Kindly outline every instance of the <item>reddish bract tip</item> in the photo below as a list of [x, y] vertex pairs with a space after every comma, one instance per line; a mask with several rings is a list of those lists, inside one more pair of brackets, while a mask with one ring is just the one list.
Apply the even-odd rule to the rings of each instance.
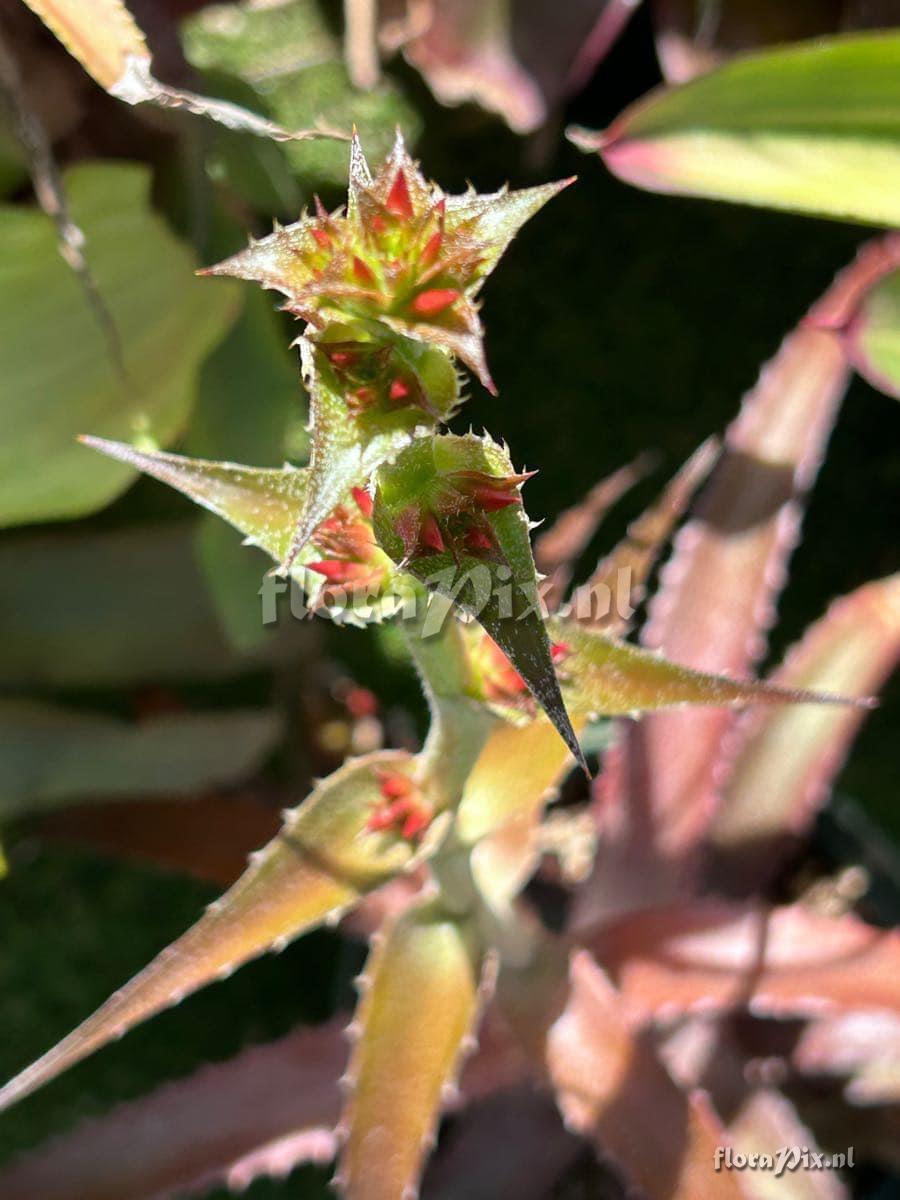
[[358, 282], [364, 285], [371, 285], [375, 283], [375, 275], [369, 266], [358, 256], [353, 256], [352, 267], [354, 276]]
[[423, 519], [420, 532], [420, 539], [421, 543], [439, 553], [445, 552], [446, 546], [440, 528], [433, 514], [427, 513]]
[[355, 502], [361, 513], [368, 518], [372, 518], [374, 505], [372, 497], [367, 490], [361, 487], [353, 487], [351, 490]]
[[443, 241], [443, 234], [441, 230], [437, 230], [429, 239], [425, 245], [420, 256], [420, 263], [424, 266], [430, 266], [437, 258], [440, 252]]
[[465, 539], [465, 544], [468, 549], [475, 552], [486, 551], [494, 550], [494, 543], [492, 539], [485, 530], [476, 527], [472, 527], [466, 532]]
[[398, 377], [391, 382], [389, 390], [389, 397], [391, 401], [397, 402], [408, 399], [410, 393], [410, 387], [402, 378]]
[[458, 289], [431, 289], [421, 293], [412, 300], [410, 307], [412, 311], [418, 315], [428, 317], [436, 316], [450, 307], [459, 299], [461, 294]]
[[408, 796], [414, 789], [414, 784], [409, 777], [401, 773], [385, 773], [380, 776], [380, 790], [385, 799], [394, 800]]
[[414, 215], [414, 211], [407, 183], [402, 169], [399, 168], [385, 203], [386, 210], [394, 216], [403, 220], [411, 220]]
[[331, 245], [331, 238], [327, 231], [318, 227], [313, 227], [311, 231], [313, 237], [319, 246], [323, 248], [329, 248]]

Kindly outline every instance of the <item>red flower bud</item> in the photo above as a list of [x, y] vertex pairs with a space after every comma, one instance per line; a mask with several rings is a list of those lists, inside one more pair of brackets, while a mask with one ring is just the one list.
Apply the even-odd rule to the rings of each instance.
[[432, 289], [422, 292], [411, 301], [410, 308], [416, 315], [424, 317], [432, 317], [437, 315], [449, 308], [460, 298], [461, 293], [458, 289], [446, 288], [444, 289]]
[[386, 209], [394, 216], [405, 221], [411, 220], [414, 215], [414, 210], [405, 176], [402, 170], [398, 170], [397, 174], [386, 199], [385, 204]]
[[371, 518], [373, 513], [374, 506], [372, 497], [366, 489], [359, 487], [355, 487], [351, 489], [354, 500], [361, 513], [367, 518]]
[[447, 549], [440, 528], [434, 515], [430, 512], [425, 514], [422, 520], [420, 531], [420, 542], [438, 553], [442, 553]]

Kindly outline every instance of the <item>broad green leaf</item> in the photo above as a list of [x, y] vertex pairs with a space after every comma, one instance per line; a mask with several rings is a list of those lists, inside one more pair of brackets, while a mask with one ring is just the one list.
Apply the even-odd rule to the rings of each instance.
[[279, 739], [281, 722], [274, 713], [249, 711], [175, 714], [133, 723], [107, 716], [20, 700], [0, 700], [0, 819], [48, 809], [79, 800], [187, 795], [204, 788], [226, 784], [254, 772]]
[[900, 397], [900, 270], [895, 270], [881, 278], [863, 298], [846, 329], [846, 342], [854, 366], [873, 386], [891, 396]]
[[[542, 706], [576, 759], [584, 766], [584, 759], [563, 702], [541, 613], [527, 519], [518, 497], [496, 509], [477, 509], [455, 511], [454, 484], [448, 501], [445, 488], [456, 472], [499, 481], [516, 479], [507, 452], [489, 438], [447, 436], [417, 440], [378, 473], [374, 517], [376, 537], [387, 554], [429, 590], [450, 598], [454, 605], [477, 620], [507, 656], [538, 703]], [[459, 521], [475, 520], [483, 546], [474, 550]], [[428, 531], [443, 520], [446, 538], [440, 535], [437, 543], [427, 545]], [[452, 506], [444, 517], [444, 504]]]
[[759, 704], [809, 703], [854, 704], [840, 697], [750, 680], [740, 680], [693, 670], [669, 661], [657, 653], [582, 628], [573, 620], [557, 617], [548, 624], [554, 642], [565, 646], [568, 654], [560, 667], [565, 699], [572, 712], [584, 716], [637, 716], [645, 712], [673, 707], [703, 705], [730, 708]]
[[[225, 679], [276, 661], [289, 660], [308, 644], [310, 633], [305, 622], [283, 619], [266, 630], [267, 637], [250, 653], [240, 654], [223, 636], [196, 557], [194, 520], [128, 527], [106, 532], [35, 533], [0, 545], [0, 685], [6, 689], [101, 688], [160, 682]], [[262, 623], [262, 598], [256, 597]]]
[[571, 138], [585, 150], [597, 149], [612, 172], [626, 181], [651, 190], [715, 198], [889, 226], [900, 223], [900, 34], [893, 31], [869, 35], [826, 38], [740, 58], [680, 87], [659, 90], [627, 110], [602, 134], [572, 131]]
[[[864, 718], [864, 708], [834, 708], [789, 707], [748, 712], [734, 733], [732, 759], [710, 834], [713, 863], [711, 868], [733, 895], [763, 888], [798, 838], [806, 833], [829, 793], [830, 786]], [[900, 658], [900, 575], [867, 584], [834, 603], [822, 619], [810, 628], [771, 679], [781, 686], [837, 690], [850, 695], [869, 695], [878, 691]]]
[[110, 359], [106, 338], [93, 310], [86, 303], [76, 276], [58, 254], [55, 226], [43, 213], [23, 207], [6, 207], [0, 214], [0, 321], [5, 331], [0, 357], [0, 405], [5, 415], [5, 435], [0, 463], [0, 524], [8, 525], [80, 515], [104, 506], [125, 488], [134, 473], [120, 464], [91, 463], [74, 438], [84, 432], [167, 443], [183, 429], [195, 398], [198, 367], [224, 333], [239, 301], [236, 291], [208, 286], [193, 277], [195, 262], [191, 252], [167, 228], [149, 206], [150, 174], [146, 168], [127, 164], [81, 165], [66, 173], [65, 183], [73, 219], [86, 234], [92, 271], [104, 303], [115, 323], [127, 377], [123, 379]]
[[283, 948], [290, 940], [325, 920], [334, 920], [363, 894], [403, 871], [414, 857], [413, 843], [391, 830], [368, 831], [371, 815], [383, 802], [381, 773], [411, 777], [413, 758], [403, 752], [383, 752], [349, 763], [319, 785], [299, 808], [286, 812], [282, 833], [252, 857], [247, 870], [232, 888], [208, 908], [199, 921], [55, 1047], [0, 1090], [0, 1109], [8, 1107], [113, 1039], [217, 978], [222, 978], [266, 950]]
[[[304, 337], [301, 343], [304, 380], [311, 396], [311, 451], [309, 482], [303, 508], [291, 542], [287, 567], [292, 556], [303, 550], [315, 530], [354, 486], [365, 486], [380, 464], [392, 460], [414, 436], [429, 431], [437, 422], [448, 420], [458, 400], [458, 383], [455, 369], [447, 353], [406, 338], [374, 340], [370, 331], [360, 325], [330, 325], [316, 341]], [[397, 408], [379, 404], [355, 414], [348, 406], [345, 387], [326, 357], [327, 346], [336, 342], [352, 342], [361, 347], [383, 348], [390, 356], [388, 362], [418, 389], [427, 408], [409, 404]]]
[[445, 1091], [456, 1079], [466, 1038], [473, 1028], [478, 1009], [478, 992], [483, 953], [471, 921], [453, 919], [436, 902], [402, 915], [375, 950], [365, 973], [358, 1020], [359, 1032], [349, 1069], [350, 1091], [344, 1122], [348, 1131], [339, 1163], [338, 1179], [348, 1200], [393, 1200], [416, 1193], [423, 1160], [437, 1121]]
[[[214, 3], [188, 18], [182, 25], [182, 43], [187, 61], [202, 71], [228, 74], [251, 86], [259, 102], [280, 124], [289, 128], [308, 128], [317, 124], [348, 131], [355, 125], [373, 153], [379, 156], [389, 151], [397, 124], [413, 139], [419, 132], [420, 118], [395, 84], [385, 79], [370, 91], [354, 90], [342, 58], [341, 44], [329, 21], [316, 3], [297, 3], [262, 6], [246, 2], [226, 6]], [[304, 187], [341, 186], [346, 180], [346, 147], [322, 140], [282, 146], [285, 154]]]

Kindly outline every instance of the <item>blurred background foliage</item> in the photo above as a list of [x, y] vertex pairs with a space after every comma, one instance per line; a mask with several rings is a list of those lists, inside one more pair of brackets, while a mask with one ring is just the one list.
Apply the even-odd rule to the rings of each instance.
[[[80, 431], [265, 466], [305, 459], [304, 402], [291, 326], [270, 297], [222, 280], [196, 281], [193, 271], [298, 214], [316, 192], [333, 208], [346, 184], [346, 145], [332, 141], [278, 143], [223, 129], [181, 113], [127, 108], [99, 90], [22, 5], [2, 0], [0, 28], [17, 59], [24, 95], [50, 136], [102, 307], [115, 324], [115, 343], [56, 247], [54, 226], [34, 205], [24, 158], [9, 130], [0, 128], [0, 404], [4, 434], [0, 451], [0, 817], [9, 873], [0, 887], [0, 1072], [6, 1075], [43, 1050], [188, 925], [316, 775], [335, 767], [349, 750], [415, 743], [424, 718], [417, 685], [389, 629], [375, 637], [288, 618], [264, 628], [257, 593], [266, 562], [223, 525], [197, 515], [186, 501], [75, 444]], [[618, 182], [561, 137], [569, 120], [599, 128], [660, 80], [651, 9], [641, 7], [608, 54], [563, 98], [548, 67], [502, 101], [512, 126], [476, 103], [442, 107], [411, 63], [396, 56], [371, 90], [355, 89], [343, 57], [340, 7], [329, 0], [203, 8], [186, 0], [145, 0], [132, 6], [152, 45], [160, 78], [243, 104], [289, 127], [358, 125], [370, 158], [378, 159], [400, 124], [429, 176], [453, 192], [472, 180], [481, 191], [578, 174], [580, 180], [524, 231], [485, 293], [488, 355], [501, 395], [493, 400], [472, 380], [470, 403], [456, 425], [503, 433], [517, 463], [541, 469], [529, 488], [529, 512], [552, 517], [600, 478], [649, 447], [660, 454], [660, 472], [627, 498], [585, 557], [612, 541], [693, 448], [728, 422], [761, 365], [865, 235], [850, 225], [641, 193]], [[4, 1156], [89, 1113], [306, 1021], [322, 1020], [345, 1000], [360, 958], [355, 945], [327, 931], [308, 937], [166, 1013], [3, 1118], [0, 1141]], [[833, 596], [897, 569], [896, 531], [900, 524], [900, 409], [857, 379], [846, 402], [805, 522], [771, 655], [773, 661]], [[898, 817], [891, 713], [896, 687], [860, 737], [813, 851], [833, 863], [869, 856], [885, 879], [885, 920], [896, 915]], [[256, 1182], [248, 1197], [324, 1196], [326, 1172], [306, 1167], [285, 1183]], [[807, 24], [772, 36], [797, 36], [839, 24], [841, 5], [820, 5]], [[540, 27], [518, 42], [525, 64], [541, 45]], [[574, 4], [576, 42], [596, 5]], [[568, 53], [558, 29], [543, 58]]]

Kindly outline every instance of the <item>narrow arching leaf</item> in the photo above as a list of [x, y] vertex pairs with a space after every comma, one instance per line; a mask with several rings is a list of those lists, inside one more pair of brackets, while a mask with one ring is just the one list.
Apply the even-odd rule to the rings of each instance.
[[[601, 1155], [615, 1164], [628, 1185], [653, 1200], [740, 1200], [744, 1196], [738, 1172], [715, 1171], [715, 1148], [725, 1143], [722, 1126], [702, 1096], [686, 1094], [675, 1084], [649, 1041], [640, 1038], [628, 1003], [585, 951], [574, 953], [567, 970], [564, 960], [553, 973], [543, 968], [544, 979], [538, 980], [531, 969], [500, 974], [499, 996], [510, 1021], [547, 1074], [568, 1128], [591, 1140]], [[536, 984], [544, 994], [535, 1002]]]
[[537, 570], [550, 578], [541, 587], [547, 611], [553, 612], [558, 608], [565, 595], [578, 558], [583, 552], [610, 508], [647, 473], [650, 465], [649, 455], [637, 458], [633, 463], [619, 469], [595, 485], [579, 503], [564, 511], [549, 528], [538, 535], [534, 544], [534, 556]]
[[466, 1040], [476, 1020], [483, 952], [473, 923], [452, 918], [436, 902], [402, 915], [376, 948], [366, 972], [358, 1020], [359, 1032], [349, 1068], [349, 1097], [344, 1119], [347, 1137], [339, 1161], [339, 1180], [347, 1200], [390, 1200], [415, 1195], [423, 1159], [447, 1090], [455, 1082]]
[[631, 107], [606, 131], [595, 135], [573, 130], [572, 137], [583, 149], [597, 149], [611, 171], [623, 179], [650, 190], [716, 198], [891, 226], [900, 224], [900, 84], [896, 68], [900, 51], [900, 35], [893, 32], [822, 39], [741, 58], [678, 88], [662, 89]]
[[454, 604], [477, 620], [506, 655], [537, 702], [542, 706], [579, 763], [585, 762], [563, 702], [541, 611], [526, 517], [517, 491], [525, 476], [515, 475], [507, 452], [488, 438], [446, 436], [416, 441], [379, 473], [374, 516], [376, 535], [386, 553], [427, 588], [451, 599]]
[[[125, 163], [80, 165], [67, 173], [65, 181], [72, 217], [87, 237], [92, 273], [103, 302], [115, 323], [126, 378], [112, 368], [102, 327], [85, 301], [77, 278], [58, 253], [54, 223], [43, 213], [20, 206], [4, 208], [0, 225], [0, 320], [6, 332], [0, 354], [0, 404], [4, 413], [5, 434], [0, 461], [0, 524], [8, 525], [81, 515], [104, 506], [123, 490], [134, 472], [120, 464], [96, 462], [87, 470], [85, 451], [74, 442], [80, 432], [166, 444], [182, 431], [195, 398], [197, 372], [206, 354], [225, 332], [239, 299], [233, 289], [217, 295], [193, 277], [195, 263], [189, 248], [176, 238], [150, 208], [150, 170]], [[53, 353], [47, 353], [47, 330], [53, 330]]]
[[52, 809], [80, 800], [168, 795], [188, 795], [201, 789], [233, 782], [254, 772], [277, 742], [282, 724], [274, 712], [243, 711], [208, 713], [180, 713], [131, 724], [113, 717], [24, 700], [4, 700], [0, 702], [0, 820]]
[[[741, 681], [724, 676], [695, 671], [672, 662], [655, 653], [581, 628], [575, 621], [556, 617], [548, 625], [555, 644], [565, 646], [566, 653], [560, 664], [566, 702], [574, 713], [596, 716], [638, 715], [658, 709], [701, 705], [730, 708], [752, 705], [816, 704], [845, 705], [855, 703], [836, 696], [749, 680]], [[869, 707], [872, 703], [865, 699], [862, 704]]]
[[56, 35], [67, 49], [102, 87], [109, 90], [124, 77], [130, 62], [141, 61], [149, 67], [150, 57], [143, 34], [122, 0], [97, 0], [89, 13], [77, 0], [26, 0], [29, 6]]
[[567, 611], [578, 623], [595, 630], [620, 635], [627, 630], [631, 615], [644, 598], [646, 581], [660, 553], [695, 492], [708, 475], [718, 454], [719, 446], [716, 439], [708, 439], [688, 460], [652, 506], [629, 526], [625, 537], [598, 565], [588, 581], [575, 590]]
[[143, 451], [133, 446], [85, 435], [80, 440], [86, 445], [158, 479], [188, 496], [198, 504], [226, 520], [256, 545], [279, 560], [285, 553], [302, 507], [307, 487], [308, 471], [287, 466], [280, 469], [251, 468], [229, 463], [221, 463], [155, 451]]
[[207, 116], [227, 127], [278, 140], [301, 140], [314, 137], [333, 136], [316, 130], [288, 130], [235, 104], [171, 87], [160, 82], [151, 74], [151, 58], [142, 33], [122, 0], [96, 0], [88, 8], [77, 0], [25, 0], [91, 76], [110, 94], [130, 104], [149, 102], [164, 108], [183, 108], [190, 112]]
[[[713, 873], [731, 890], [745, 893], [769, 880], [796, 839], [806, 833], [825, 798], [866, 713], [858, 707], [824, 710], [805, 707], [747, 713], [734, 733], [733, 758], [710, 835]], [[900, 658], [900, 575], [863, 586], [835, 603], [788, 656], [771, 681], [781, 686], [835, 689], [847, 694], [870, 694], [877, 692]]]
[[[415, 436], [448, 419], [457, 403], [458, 385], [455, 369], [445, 352], [405, 338], [375, 340], [370, 330], [362, 326], [334, 324], [315, 340], [305, 338], [300, 341], [304, 380], [311, 396], [311, 456], [308, 487], [290, 544], [282, 558], [282, 570], [288, 570], [294, 557], [304, 550], [314, 531], [354, 486], [365, 487], [378, 466], [392, 459]], [[338, 356], [357, 361], [341, 370], [328, 358]], [[392, 402], [389, 393], [394, 386], [403, 390], [403, 402]], [[365, 391], [368, 396], [353, 407], [350, 402]]]
[[900, 934], [873, 928], [854, 916], [823, 916], [798, 904], [768, 910], [754, 906], [710, 901], [635, 912], [607, 926], [591, 939], [591, 949], [616, 982], [639, 1019], [668, 1018], [693, 1011], [707, 1012], [749, 1008], [756, 1015], [782, 1018], [864, 1010], [900, 1010]]
[[347, 764], [317, 787], [298, 809], [287, 812], [281, 834], [253, 857], [246, 872], [185, 935], [165, 950], [71, 1034], [0, 1090], [0, 1108], [6, 1108], [132, 1027], [270, 949], [278, 949], [309, 928], [338, 915], [364, 893], [400, 873], [412, 860], [417, 840], [383, 823], [372, 823], [385, 808], [385, 780], [408, 781], [413, 792], [412, 757], [401, 752], [383, 752]]
[[[289, 553], [309, 489], [309, 471], [286, 466], [281, 469], [252, 468], [167, 454], [143, 452], [122, 444], [87, 437], [82, 439], [87, 445], [130, 464], [171, 485], [239, 529], [249, 543], [259, 547], [281, 564]], [[331, 507], [329, 520], [321, 525], [321, 537], [309, 542], [294, 565], [292, 576], [304, 587], [309, 608], [341, 620], [361, 624], [392, 612], [402, 597], [384, 593], [393, 573], [388, 558], [375, 547], [369, 518], [360, 506], [371, 507], [359, 492], [345, 497], [346, 503]], [[334, 568], [339, 586], [332, 592], [327, 573]], [[353, 589], [358, 577], [359, 597]]]
[[188, 1078], [161, 1087], [102, 1116], [84, 1122], [19, 1157], [0, 1170], [0, 1191], [6, 1200], [72, 1200], [158, 1200], [162, 1196], [204, 1194], [216, 1184], [238, 1191], [265, 1175], [281, 1176], [304, 1161], [328, 1163], [336, 1151], [335, 1127], [340, 1109], [338, 1078], [346, 1062], [347, 1044], [341, 1019], [316, 1028], [298, 1030], [277, 1041], [247, 1049], [228, 1062], [204, 1066]]
[[[651, 603], [641, 641], [688, 668], [740, 678], [748, 676], [765, 649], [765, 636], [775, 616], [775, 603], [786, 578], [786, 563], [797, 538], [804, 495], [814, 481], [849, 375], [837, 335], [803, 325], [786, 340], [743, 403], [740, 414], [726, 432], [724, 452], [689, 519], [676, 536], [672, 556], [661, 573], [660, 585]], [[654, 870], [646, 860], [661, 853], [675, 861], [691, 857], [711, 818], [716, 796], [716, 770], [724, 736], [735, 718], [726, 708], [656, 714], [626, 730], [608, 762], [610, 785], [618, 798], [610, 800], [606, 812], [645, 813], [650, 827], [620, 833], [642, 860], [646, 887]], [[839, 276], [823, 303], [849, 286], [846, 276]], [[594, 884], [581, 893], [586, 898]]]

